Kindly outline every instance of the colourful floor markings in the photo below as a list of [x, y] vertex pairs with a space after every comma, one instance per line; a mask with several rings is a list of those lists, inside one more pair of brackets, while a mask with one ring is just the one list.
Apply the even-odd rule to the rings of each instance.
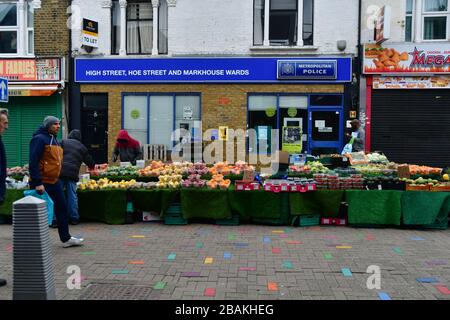
[[267, 244], [271, 243], [271, 238], [268, 236], [264, 236], [263, 241], [263, 243]]
[[272, 233], [279, 234], [283, 234], [284, 232], [284, 230], [273, 230]]
[[278, 291], [278, 286], [276, 282], [268, 282], [268, 285], [267, 286], [269, 291]]
[[390, 296], [387, 293], [383, 292], [379, 292], [378, 295], [380, 300], [392, 300]]
[[13, 250], [13, 245], [11, 244], [6, 246], [6, 251], [8, 252], [12, 252]]
[[125, 242], [126, 247], [127, 246], [134, 247], [142, 246], [142, 244], [135, 242]]
[[280, 238], [287, 238], [290, 236], [287, 234], [280, 234]]
[[447, 287], [440, 285], [436, 285], [438, 286], [435, 286], [438, 291], [445, 295], [450, 295], [450, 291]]
[[212, 264], [214, 260], [212, 257], [207, 257], [206, 259], [205, 257], [204, 264]]
[[288, 261], [283, 261], [283, 267], [287, 269], [293, 269], [293, 265], [292, 262]]
[[132, 238], [145, 238], [145, 235], [134, 235], [132, 236], [130, 237]]
[[176, 253], [172, 253], [168, 255], [167, 259], [170, 260], [175, 260], [176, 256]]
[[433, 266], [446, 265], [449, 263], [445, 260], [431, 260], [426, 262], [427, 264]]
[[435, 278], [416, 278], [416, 281], [422, 283], [438, 283], [439, 281]]
[[352, 273], [350, 269], [348, 268], [342, 268], [341, 270], [344, 276], [347, 277], [352, 277]]
[[205, 288], [204, 292], [204, 296], [209, 297], [215, 297], [216, 293], [216, 289], [214, 288]]
[[117, 270], [112, 270], [112, 274], [128, 274], [129, 272], [129, 270], [115, 269]]
[[142, 260], [133, 260], [128, 262], [130, 263], [128, 264], [135, 265], [143, 265], [146, 263]]
[[157, 290], [161, 290], [165, 288], [166, 284], [165, 282], [160, 281], [158, 282], [154, 285], [153, 289]]
[[352, 249], [352, 246], [336, 246], [337, 249]]
[[241, 267], [240, 266], [239, 271], [256, 271], [257, 268], [255, 267]]
[[247, 247], [250, 245], [247, 243], [236, 243], [234, 244], [236, 248], [237, 246], [238, 248], [243, 247]]
[[334, 258], [333, 257], [332, 254], [328, 253], [326, 253], [325, 252], [324, 257], [326, 260], [330, 260]]
[[397, 247], [395, 247], [394, 246], [393, 251], [398, 254], [402, 254], [402, 252], [401, 248]]
[[275, 254], [281, 254], [281, 248], [274, 247], [273, 249], [272, 247], [272, 253]]
[[93, 251], [86, 251], [88, 252], [83, 252], [80, 254], [87, 255], [94, 255], [97, 253]]
[[289, 245], [299, 245], [304, 244], [302, 242], [298, 241], [287, 241], [286, 243]]
[[366, 239], [369, 241], [375, 240], [375, 236], [370, 234], [368, 235], [367, 235]]
[[183, 272], [182, 271], [181, 276], [186, 277], [200, 277], [200, 272]]
[[426, 239], [419, 237], [416, 236], [409, 238], [414, 241], [423, 241]]
[[203, 248], [203, 243], [199, 242], [196, 243], [196, 248]]
[[229, 234], [228, 236], [228, 240], [235, 240], [236, 239], [236, 235], [234, 234]]
[[232, 258], [232, 254], [229, 252], [225, 252], [224, 255], [224, 259], [231, 259]]

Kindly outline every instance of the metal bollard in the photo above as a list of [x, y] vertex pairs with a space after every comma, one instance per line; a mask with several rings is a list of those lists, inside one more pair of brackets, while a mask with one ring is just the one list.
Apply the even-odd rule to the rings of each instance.
[[13, 203], [13, 300], [56, 300], [54, 281], [54, 267], [52, 257], [48, 223], [47, 206], [45, 201], [32, 196], [28, 196]]

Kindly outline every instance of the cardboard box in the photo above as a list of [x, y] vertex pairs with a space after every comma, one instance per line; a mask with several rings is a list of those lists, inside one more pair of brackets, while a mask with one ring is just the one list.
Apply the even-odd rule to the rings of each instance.
[[[278, 158], [278, 163], [283, 164], [289, 164], [289, 160], [290, 156], [288, 152], [282, 151], [277, 151], [276, 154], [276, 158], [277, 160]], [[276, 160], [274, 161], [277, 162]]]

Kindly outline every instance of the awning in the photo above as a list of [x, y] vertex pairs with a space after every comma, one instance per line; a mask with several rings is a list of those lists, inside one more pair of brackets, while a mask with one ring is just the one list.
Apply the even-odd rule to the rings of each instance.
[[18, 85], [10, 84], [8, 88], [9, 97], [10, 96], [50, 96], [55, 93], [58, 89], [58, 85], [56, 84], [30, 85]]

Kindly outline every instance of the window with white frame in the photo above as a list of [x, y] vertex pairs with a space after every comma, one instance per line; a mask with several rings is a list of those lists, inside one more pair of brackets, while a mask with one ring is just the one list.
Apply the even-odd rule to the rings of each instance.
[[[264, 45], [264, 40], [268, 40], [270, 45], [282, 45], [289, 46], [298, 45], [299, 30], [298, 26], [300, 22], [302, 33], [300, 36], [303, 41], [303, 45], [313, 45], [313, 22], [314, 0], [304, 0], [299, 2], [298, 0], [254, 0], [254, 10], [253, 14], [254, 28], [254, 45]], [[264, 35], [266, 23], [268, 26], [268, 34]], [[299, 3], [303, 6], [299, 9]], [[301, 17], [298, 13], [302, 13]], [[268, 10], [265, 9], [268, 5]], [[266, 11], [268, 15], [266, 18]]]
[[[22, 55], [33, 54], [34, 50], [34, 26], [33, 17], [34, 13], [32, 4], [27, 2], [24, 3], [23, 10], [20, 9], [18, 1], [0, 1], [0, 55]], [[25, 34], [24, 38], [21, 34]]]
[[414, 4], [414, 0], [406, 0], [406, 6], [405, 25], [405, 42], [411, 42], [413, 37], [412, 38], [413, 32], [413, 20]]
[[[144, 54], [148, 55], [152, 54], [153, 44], [154, 12], [151, 0], [144, 1], [142, 0], [128, 0], [125, 11], [122, 11], [119, 4], [119, 1], [115, 0], [112, 5], [111, 14], [111, 25], [112, 29], [111, 50], [111, 54], [119, 54], [120, 51], [121, 41], [124, 41], [127, 54]], [[168, 14], [168, 8], [166, 0], [160, 0], [158, 10], [158, 30], [157, 45], [158, 53], [163, 54], [167, 54]], [[125, 38], [121, 39], [121, 13], [125, 12], [126, 17], [125, 22]]]
[[184, 133], [189, 135], [191, 141], [197, 140], [201, 138], [201, 123], [200, 96], [196, 94], [187, 95], [185, 94], [125, 94], [123, 101], [123, 128], [142, 144], [156, 144], [165, 145], [169, 151], [173, 146], [182, 137], [171, 135], [178, 129], [185, 129]]
[[423, 25], [423, 40], [444, 40], [448, 39], [448, 35], [450, 10], [448, 0], [424, 0], [423, 3], [422, 13]]

